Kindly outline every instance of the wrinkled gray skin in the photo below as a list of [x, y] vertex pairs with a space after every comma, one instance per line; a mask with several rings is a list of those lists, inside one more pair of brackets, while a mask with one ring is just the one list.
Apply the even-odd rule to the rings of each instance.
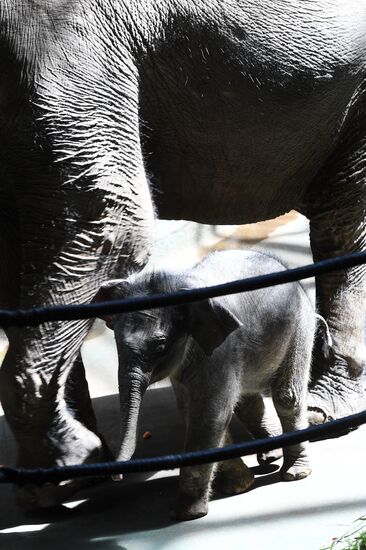
[[[185, 450], [193, 451], [220, 446], [229, 442], [228, 425], [234, 411], [256, 437], [274, 435], [265, 417], [262, 393], [270, 392], [284, 432], [307, 427], [306, 396], [315, 327], [315, 315], [309, 299], [298, 282], [267, 289], [218, 298], [189, 305], [112, 316], [105, 319], [114, 332], [118, 350], [122, 441], [118, 460], [129, 460], [135, 450], [137, 422], [141, 400], [148, 385], [169, 375], [186, 425]], [[283, 265], [269, 256], [259, 252], [243, 251], [216, 252], [190, 270], [182, 273], [143, 272], [121, 282], [112, 282], [102, 288], [97, 300], [116, 299], [132, 295], [167, 292], [223, 283], [236, 277], [250, 277], [284, 269]], [[179, 496], [174, 516], [181, 520], [193, 519], [207, 514], [209, 493], [214, 469], [213, 464], [181, 468]], [[239, 458], [222, 464], [222, 481], [226, 492], [238, 493], [247, 489], [255, 478]], [[283, 478], [287, 480], [302, 479], [311, 473], [305, 443], [284, 449]]]
[[[314, 259], [365, 249], [366, 112], [365, 107], [366, 35], [366, 0], [231, 0], [144, 0], [0, 0], [0, 306], [25, 307], [90, 301], [104, 281], [146, 264], [153, 239], [152, 189], [159, 216], [211, 223], [246, 223], [270, 218], [294, 208], [309, 216]], [[90, 322], [53, 323], [8, 332], [11, 349], [1, 370], [1, 399], [19, 447], [19, 465], [46, 466], [96, 460], [104, 453], [96, 430], [82, 366], [78, 353]], [[365, 302], [364, 268], [358, 268], [322, 276], [316, 280], [318, 310], [327, 320], [335, 343], [331, 356], [326, 360], [317, 344], [314, 353], [314, 385], [309, 396], [315, 422], [359, 410], [360, 376], [365, 356], [363, 337]], [[68, 490], [25, 487], [19, 492], [25, 506], [47, 505], [63, 498]]]

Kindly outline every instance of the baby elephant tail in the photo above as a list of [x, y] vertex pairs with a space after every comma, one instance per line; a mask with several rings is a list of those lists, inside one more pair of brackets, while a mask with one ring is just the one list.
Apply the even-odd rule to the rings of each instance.
[[330, 332], [328, 324], [324, 318], [320, 315], [319, 314], [315, 314], [316, 318], [318, 318], [323, 324], [325, 328], [325, 332], [323, 342], [322, 349], [324, 353], [325, 358], [329, 358], [330, 349], [332, 348], [333, 344], [332, 338]]

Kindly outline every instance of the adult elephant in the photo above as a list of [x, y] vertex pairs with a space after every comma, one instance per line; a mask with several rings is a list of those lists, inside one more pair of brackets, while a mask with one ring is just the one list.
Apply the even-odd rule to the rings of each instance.
[[[0, 0], [0, 55], [1, 307], [26, 307], [90, 301], [104, 280], [146, 264], [153, 239], [153, 194], [158, 215], [167, 218], [182, 218], [207, 223], [248, 223], [273, 217], [295, 208], [309, 217], [314, 260], [365, 249], [366, 101], [366, 2], [362, 0], [275, 0], [271, 2], [256, 0], [139, 1], [135, 0]], [[10, 350], [1, 371], [1, 399], [19, 447], [19, 463], [25, 466], [64, 464], [97, 460], [104, 451], [95, 429], [78, 351], [90, 324], [83, 322], [54, 323], [8, 331]], [[364, 359], [365, 269], [360, 267], [319, 277], [316, 282], [318, 310], [328, 321], [335, 345], [328, 360], [316, 347], [314, 357], [314, 384], [309, 402], [316, 422], [359, 410], [362, 391], [360, 381]], [[22, 493], [27, 505], [48, 504], [59, 498], [43, 489], [27, 488]]]

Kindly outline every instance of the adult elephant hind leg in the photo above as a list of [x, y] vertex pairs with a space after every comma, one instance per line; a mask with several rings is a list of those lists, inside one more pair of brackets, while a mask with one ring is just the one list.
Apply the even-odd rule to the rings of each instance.
[[[335, 272], [316, 277], [316, 294], [317, 310], [327, 321], [333, 341], [329, 356], [325, 357], [321, 347], [321, 342], [318, 338], [314, 347], [312, 381], [308, 398], [309, 419], [310, 423], [321, 423], [334, 418], [339, 418], [366, 408], [366, 403], [362, 377], [366, 359], [364, 338], [366, 305], [366, 265]], [[366, 120], [366, 113], [360, 109], [357, 120], [352, 121], [354, 126], [346, 128], [343, 138], [319, 176], [315, 186], [308, 198], [307, 214], [310, 220], [310, 234], [313, 256], [315, 261], [354, 252], [364, 251], [366, 247], [366, 138], [364, 131]]]

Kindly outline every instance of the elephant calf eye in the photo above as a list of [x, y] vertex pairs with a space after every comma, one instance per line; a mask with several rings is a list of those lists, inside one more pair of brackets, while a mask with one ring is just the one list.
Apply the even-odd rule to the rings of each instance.
[[166, 341], [162, 339], [161, 340], [157, 340], [154, 344], [155, 344], [154, 349], [155, 347], [155, 353], [160, 354], [164, 353], [166, 349]]
[[158, 344], [156, 347], [156, 353], [160, 354], [164, 353], [165, 349], [165, 344]]

